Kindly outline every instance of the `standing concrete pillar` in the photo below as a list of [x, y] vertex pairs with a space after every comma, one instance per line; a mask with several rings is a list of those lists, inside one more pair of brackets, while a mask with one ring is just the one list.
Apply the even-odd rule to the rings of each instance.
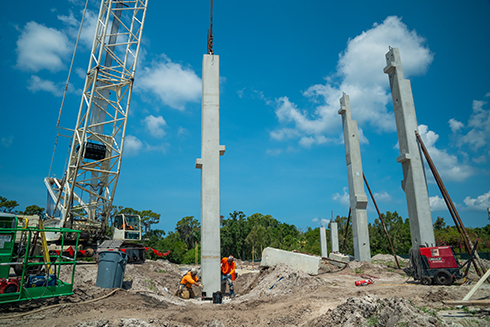
[[339, 252], [338, 232], [338, 227], [336, 222], [331, 222], [330, 225], [331, 243], [331, 252], [334, 253]]
[[327, 257], [328, 259], [327, 241], [326, 235], [326, 231], [325, 227], [320, 227], [320, 234], [321, 252], [321, 256], [323, 257]]
[[364, 190], [364, 184], [357, 123], [358, 122], [351, 119], [351, 113], [349, 96], [344, 94], [340, 100], [340, 110], [337, 112], [342, 115], [343, 128], [349, 189], [352, 222], [354, 249], [355, 260], [371, 262], [371, 257], [366, 209], [367, 205], [367, 197]]
[[202, 135], [201, 158], [196, 160], [196, 168], [201, 169], [201, 271], [202, 281], [204, 286], [203, 291], [206, 292], [208, 297], [212, 297], [212, 293], [220, 290], [220, 155], [224, 155], [225, 147], [220, 145], [219, 136], [219, 56], [215, 55], [204, 55], [203, 60], [202, 83]]
[[415, 133], [418, 129], [410, 80], [404, 79], [400, 56], [399, 49], [395, 48], [390, 48], [390, 50], [386, 55], [387, 66], [384, 68], [384, 72], [389, 75], [389, 79], [391, 90], [398, 136], [399, 146], [401, 155], [397, 159], [402, 165], [404, 179], [402, 182], [402, 188], [406, 195], [410, 226], [412, 245], [423, 245], [426, 243], [430, 245], [435, 245], [435, 241], [427, 185], [423, 163], [421, 157], [421, 150], [416, 139]]

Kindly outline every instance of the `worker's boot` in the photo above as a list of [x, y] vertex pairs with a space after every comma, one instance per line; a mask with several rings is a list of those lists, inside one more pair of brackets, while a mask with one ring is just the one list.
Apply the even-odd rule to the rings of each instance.
[[233, 286], [230, 286], [230, 297], [234, 298], [235, 297], [234, 288]]

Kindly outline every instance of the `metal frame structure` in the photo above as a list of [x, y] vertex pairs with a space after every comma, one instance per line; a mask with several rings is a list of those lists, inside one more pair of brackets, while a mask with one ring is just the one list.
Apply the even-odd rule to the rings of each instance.
[[53, 217], [45, 223], [46, 226], [71, 228], [104, 234], [112, 204], [120, 170], [130, 103], [136, 66], [139, 53], [148, 0], [102, 0], [91, 54], [77, 120], [73, 133], [67, 168], [62, 180], [54, 178], [44, 178], [50, 196], [55, 204], [55, 209], [60, 211], [60, 217]]
[[[74, 273], [77, 262], [77, 251], [75, 250], [72, 257], [66, 257], [61, 252], [57, 254], [49, 252], [46, 247], [40, 248], [41, 254], [35, 249], [38, 245], [38, 236], [47, 233], [55, 233], [60, 235], [62, 247], [68, 238], [75, 240], [75, 248], [77, 248], [80, 231], [63, 228], [51, 228], [29, 227], [26, 223], [24, 227], [19, 227], [17, 217], [0, 217], [0, 235], [3, 241], [4, 247], [0, 252], [0, 281], [11, 283], [15, 282], [17, 289], [12, 292], [0, 293], [0, 303], [7, 303], [28, 300], [68, 295], [73, 294]], [[66, 265], [71, 272], [67, 280], [61, 280], [61, 267]], [[20, 271], [16, 278], [10, 278], [10, 267], [21, 266], [16, 270]], [[21, 241], [15, 247], [17, 240]]]

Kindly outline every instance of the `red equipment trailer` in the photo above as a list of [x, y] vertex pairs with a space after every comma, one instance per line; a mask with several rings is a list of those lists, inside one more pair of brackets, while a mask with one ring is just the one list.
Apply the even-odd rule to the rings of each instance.
[[[412, 277], [416, 280], [420, 280], [422, 284], [427, 285], [435, 284], [438, 285], [451, 285], [456, 279], [460, 279], [466, 277], [468, 272], [469, 264], [477, 246], [478, 242], [476, 242], [468, 261], [466, 261], [462, 266], [457, 259], [452, 247], [448, 246], [424, 247], [412, 247], [409, 252], [410, 258], [409, 267], [405, 268], [404, 270], [407, 275]], [[467, 264], [468, 266], [464, 274], [462, 271]]]

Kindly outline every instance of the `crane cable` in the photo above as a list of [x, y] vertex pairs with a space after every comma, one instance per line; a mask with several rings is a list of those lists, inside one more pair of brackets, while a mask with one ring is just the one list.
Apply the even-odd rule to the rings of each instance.
[[57, 132], [56, 139], [53, 152], [50, 166], [49, 170], [48, 177], [50, 176], [55, 154], [59, 136], [59, 126], [63, 108], [66, 95], [72, 70], [77, 49], [80, 38], [82, 28], [86, 13], [89, 0], [87, 0], [85, 6], [82, 17], [75, 46], [69, 71], [63, 94], [62, 101], [57, 122], [56, 129]]

